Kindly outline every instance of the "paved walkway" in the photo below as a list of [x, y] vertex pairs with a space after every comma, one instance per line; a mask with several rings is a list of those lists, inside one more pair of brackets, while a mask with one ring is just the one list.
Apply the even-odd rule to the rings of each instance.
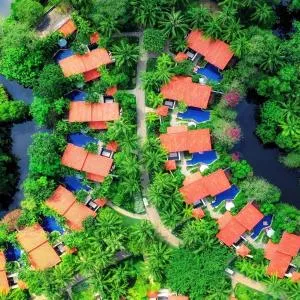
[[145, 214], [138, 214], [132, 213], [115, 205], [110, 201], [107, 203], [107, 207], [108, 206], [116, 211], [121, 214], [130, 218], [139, 219], [144, 219], [144, 220], [148, 219], [148, 216]]
[[255, 281], [237, 272], [232, 276], [231, 275], [232, 280], [232, 284], [233, 288], [235, 287], [237, 283], [240, 283], [245, 285], [251, 288], [261, 292], [266, 293], [266, 286], [260, 282]]

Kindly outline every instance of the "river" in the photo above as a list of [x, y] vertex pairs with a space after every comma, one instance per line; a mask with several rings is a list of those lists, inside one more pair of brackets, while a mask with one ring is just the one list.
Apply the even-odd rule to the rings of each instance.
[[243, 137], [241, 141], [233, 150], [240, 152], [243, 158], [248, 161], [253, 168], [255, 176], [262, 177], [266, 179], [266, 180], [280, 188], [282, 194], [281, 201], [295, 206], [300, 209], [300, 169], [291, 169], [287, 168], [278, 161], [280, 154], [278, 147], [267, 147], [262, 144], [255, 134], [255, 130], [257, 123], [256, 118], [257, 120], [258, 106], [252, 101], [242, 101], [237, 107], [238, 116], [237, 120], [242, 130]]

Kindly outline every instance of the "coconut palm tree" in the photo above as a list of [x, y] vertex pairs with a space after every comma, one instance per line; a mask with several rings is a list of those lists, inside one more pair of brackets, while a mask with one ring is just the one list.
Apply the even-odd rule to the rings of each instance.
[[287, 137], [289, 136], [295, 139], [299, 139], [300, 137], [300, 123], [299, 118], [297, 118], [293, 116], [286, 118], [285, 122], [281, 122], [279, 126], [281, 127], [282, 131], [282, 135]]
[[260, 65], [263, 70], [267, 72], [272, 73], [276, 72], [284, 63], [283, 61], [285, 56], [284, 55], [284, 49], [279, 46], [275, 47], [265, 49], [265, 50], [262, 54], [261, 58], [262, 60]]
[[272, 276], [272, 277], [265, 281], [267, 285], [267, 290], [270, 294], [280, 298], [284, 296], [284, 294], [282, 288], [283, 287], [282, 280], [277, 278], [276, 276]]
[[131, 68], [137, 61], [138, 60], [140, 51], [139, 50], [139, 46], [137, 46], [133, 44], [131, 44], [124, 40], [121, 40], [120, 44], [112, 46], [112, 52], [113, 56], [116, 60], [116, 64], [118, 67]]
[[165, 13], [163, 18], [160, 22], [160, 26], [163, 32], [167, 38], [174, 38], [177, 36], [183, 36], [187, 33], [188, 29], [188, 26], [186, 20], [184, 16], [180, 11], [175, 11], [174, 8], [171, 12], [167, 12]]
[[152, 91], [148, 93], [147, 92], [146, 99], [147, 103], [150, 107], [155, 108], [156, 108], [161, 105], [162, 105], [164, 99], [162, 95], [160, 94], [156, 94], [156, 93]]
[[266, 25], [272, 23], [272, 20], [273, 22], [275, 18], [275, 14], [271, 6], [264, 2], [260, 3], [257, 3], [255, 6], [255, 12], [252, 14], [251, 19], [253, 21], [258, 22], [263, 25]]
[[230, 47], [231, 49], [237, 57], [241, 57], [244, 55], [245, 51], [248, 47], [249, 43], [248, 39], [245, 35], [241, 35], [235, 39], [230, 43]]
[[280, 106], [282, 111], [283, 117], [287, 119], [287, 118], [296, 117], [300, 115], [300, 104], [296, 101], [290, 100], [286, 100], [288, 101], [283, 101], [279, 103]]
[[216, 39], [220, 37], [222, 32], [222, 29], [220, 23], [220, 19], [217, 17], [219, 16], [213, 16], [210, 21], [203, 25], [205, 35], [214, 39]]
[[99, 30], [103, 35], [107, 37], [111, 37], [111, 36], [114, 32], [118, 32], [118, 26], [119, 24], [117, 20], [112, 18], [107, 17], [105, 18], [101, 18], [101, 20], [99, 23]]
[[239, 22], [235, 20], [230, 20], [232, 21], [228, 22], [225, 30], [224, 39], [225, 40], [229, 42], [234, 41], [244, 36], [243, 32], [242, 31], [242, 26]]
[[187, 18], [190, 25], [193, 29], [198, 29], [202, 28], [205, 23], [208, 22], [210, 13], [208, 8], [202, 5], [193, 6], [188, 9], [187, 14]]
[[145, 28], [148, 27], [154, 27], [156, 24], [158, 19], [161, 14], [161, 10], [159, 6], [155, 1], [141, 0], [131, 0], [131, 2], [130, 3], [133, 9], [133, 14], [135, 17], [135, 22]]

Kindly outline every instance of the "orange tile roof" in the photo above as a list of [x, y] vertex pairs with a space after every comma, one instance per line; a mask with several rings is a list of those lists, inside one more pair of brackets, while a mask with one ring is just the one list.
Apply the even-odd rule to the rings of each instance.
[[57, 30], [61, 33], [66, 37], [70, 35], [76, 31], [77, 29], [77, 28], [74, 22], [70, 19], [69, 19]]
[[[168, 133], [160, 135], [160, 140], [163, 147], [169, 152], [176, 152], [189, 151], [189, 153], [193, 153], [198, 152], [207, 151], [211, 150], [211, 140], [210, 133], [209, 129], [201, 129], [191, 130], [183, 132], [178, 132], [170, 133], [168, 128]], [[178, 127], [170, 127], [175, 129]]]
[[92, 119], [87, 121], [114, 121], [119, 119], [120, 110], [119, 105], [120, 104], [115, 102], [113, 103], [93, 103], [92, 110]]
[[293, 257], [297, 255], [299, 251], [300, 247], [300, 236], [293, 234], [287, 233], [289, 232], [284, 232], [282, 237], [278, 245], [278, 251], [289, 255]]
[[188, 127], [185, 125], [178, 125], [174, 126], [171, 126], [167, 128], [167, 133], [171, 134], [173, 133], [186, 132], [188, 131]]
[[90, 43], [93, 44], [97, 43], [100, 39], [100, 36], [98, 32], [93, 33], [90, 37]]
[[93, 69], [83, 73], [85, 83], [86, 82], [87, 82], [97, 79], [101, 76], [100, 72], [96, 69]]
[[113, 86], [109, 88], [106, 90], [106, 91], [105, 95], [110, 96], [114, 96], [117, 92], [118, 91], [117, 86]]
[[176, 165], [176, 161], [174, 160], [167, 160], [165, 163], [165, 169], [168, 171], [176, 170], [177, 166]]
[[189, 300], [189, 297], [185, 296], [182, 296], [178, 295], [180, 296], [176, 296], [172, 295], [174, 296], [170, 296], [169, 295], [168, 300]]
[[273, 275], [278, 276], [276, 277], [282, 278], [284, 277], [292, 258], [291, 256], [277, 251], [277, 252], [274, 253], [269, 265], [267, 269], [267, 274], [272, 276]]
[[[119, 103], [89, 103], [82, 101], [77, 101], [75, 102], [71, 102], [69, 113], [69, 122], [94, 122], [113, 121], [119, 119], [120, 113]], [[96, 123], [91, 123], [94, 124]]]
[[175, 61], [177, 62], [181, 62], [187, 59], [188, 57], [188, 55], [182, 52], [179, 52], [174, 58]]
[[197, 219], [202, 219], [205, 215], [205, 213], [202, 208], [195, 208], [194, 210], [193, 208], [192, 215], [192, 216], [196, 218]]
[[96, 199], [92, 201], [95, 202], [98, 206], [103, 207], [107, 204], [107, 200], [104, 198], [100, 198], [102, 199]]
[[57, 212], [58, 214], [63, 215], [64, 215], [69, 208], [76, 202], [76, 199], [72, 192], [71, 192], [64, 187], [60, 185], [54, 192], [50, 198], [46, 201], [46, 205]]
[[105, 178], [104, 176], [92, 174], [90, 173], [86, 173], [87, 177], [87, 179], [91, 180], [92, 181], [101, 183], [104, 182]]
[[7, 275], [5, 270], [1, 270], [0, 273], [0, 293], [2, 294], [6, 294], [4, 295], [8, 294], [10, 289], [7, 277]]
[[200, 180], [198, 179], [202, 178], [202, 176], [200, 172], [195, 172], [197, 173], [191, 173], [193, 174], [189, 175], [184, 179], [183, 184], [184, 185], [188, 185], [195, 181]]
[[118, 150], [118, 146], [119, 147], [117, 142], [115, 141], [111, 141], [106, 145], [106, 149], [111, 151], [115, 152]]
[[211, 95], [212, 89], [210, 86], [204, 85], [197, 83], [193, 83], [191, 77], [179, 76], [174, 76], [169, 83], [165, 84], [161, 89], [161, 93], [165, 99], [169, 99], [179, 101], [183, 101], [189, 106], [205, 109], [207, 108], [209, 100]]
[[235, 217], [239, 223], [243, 225], [246, 229], [250, 231], [251, 230], [262, 220], [264, 216], [252, 203], [248, 203]]
[[107, 123], [108, 122], [102, 121], [97, 121], [93, 122], [89, 122], [88, 125], [91, 129], [100, 130], [104, 130], [108, 128]]
[[69, 119], [68, 117], [69, 122], [87, 122], [92, 120], [92, 103], [87, 102], [83, 101], [77, 101], [75, 102], [70, 102], [69, 115]]
[[244, 234], [246, 230], [245, 227], [244, 227], [233, 217], [219, 232], [217, 235], [217, 238], [226, 245], [230, 247], [233, 244], [238, 241], [242, 234]]
[[250, 254], [250, 250], [246, 245], [242, 244], [239, 248], [236, 249], [236, 253], [240, 256], [244, 257]]
[[64, 215], [67, 221], [68, 226], [73, 230], [82, 230], [83, 228], [83, 221], [87, 218], [91, 216], [91, 217], [95, 217], [96, 213], [83, 204], [76, 201]]
[[33, 250], [28, 254], [29, 259], [33, 267], [38, 270], [44, 270], [48, 268], [50, 268], [60, 263], [61, 259], [52, 247], [48, 242], [45, 242], [45, 243], [39, 246]]
[[273, 243], [271, 240], [269, 240], [265, 247], [264, 251], [264, 255], [266, 259], [271, 260], [276, 252], [277, 252], [278, 248], [278, 244]]
[[163, 116], [163, 117], [168, 115], [169, 108], [167, 106], [163, 105], [162, 105], [158, 107], [157, 107], [156, 111], [155, 111], [157, 115], [162, 116]]
[[100, 66], [105, 65], [112, 63], [112, 59], [106, 49], [102, 48], [97, 48], [83, 55], [76, 54], [71, 56], [64, 59], [59, 62], [60, 66], [65, 77], [69, 77], [70, 76], [84, 73], [94, 69], [98, 69]]
[[23, 229], [17, 233], [17, 239], [26, 252], [29, 252], [38, 247], [44, 243], [47, 242], [47, 236], [45, 232], [39, 224], [35, 224], [35, 225], [30, 226]]
[[226, 211], [217, 221], [219, 228], [219, 229], [223, 229], [230, 221], [233, 217], [229, 211]]
[[88, 155], [86, 159], [82, 168], [82, 171], [96, 175], [104, 176], [104, 177], [108, 175], [111, 169], [113, 163], [113, 159], [99, 155], [91, 153], [88, 153]]
[[88, 153], [84, 148], [80, 147], [74, 145], [69, 143], [66, 148], [64, 152], [62, 157], [61, 162], [63, 165], [80, 171], [82, 168], [87, 157]]
[[6, 263], [6, 259], [3, 251], [1, 251], [0, 254], [0, 271], [6, 270], [5, 269]]
[[220, 40], [213, 40], [209, 38], [204, 37], [203, 33], [200, 31], [192, 31], [188, 36], [187, 40], [188, 44], [188, 47], [195, 51], [203, 56], [206, 61], [212, 64], [222, 70], [225, 68], [233, 56], [234, 54], [230, 49], [229, 45], [224, 42]]
[[292, 275], [291, 279], [293, 283], [294, 282], [300, 282], [300, 273], [298, 272], [293, 272]]
[[183, 196], [186, 203], [191, 204], [198, 200], [202, 199], [208, 196], [214, 196], [230, 188], [230, 183], [224, 171], [220, 169], [208, 175], [198, 179], [189, 184], [187, 184], [180, 188], [180, 191]]

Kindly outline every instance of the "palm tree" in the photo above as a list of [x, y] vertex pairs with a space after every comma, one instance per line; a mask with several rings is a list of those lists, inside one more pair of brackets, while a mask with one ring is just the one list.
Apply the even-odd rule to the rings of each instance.
[[262, 61], [260, 65], [263, 70], [267, 72], [272, 73], [276, 72], [284, 63], [283, 61], [284, 57], [284, 51], [280, 46], [276, 48], [273, 47], [268, 49], [268, 48], [263, 52], [261, 57]]
[[155, 92], [151, 91], [146, 95], [146, 99], [148, 106], [149, 106], [153, 108], [157, 108], [158, 106], [162, 105], [164, 99], [162, 95], [160, 94], [156, 94]]
[[177, 36], [184, 36], [188, 30], [188, 26], [186, 22], [185, 18], [180, 11], [175, 11], [174, 9], [170, 12], [166, 12], [164, 16], [164, 19], [160, 21], [160, 25], [162, 29], [162, 31], [168, 39], [169, 38], [174, 38]]
[[202, 5], [198, 5], [200, 6], [193, 6], [187, 11], [187, 15], [188, 21], [190, 25], [193, 29], [199, 29], [207, 22], [208, 22], [209, 17], [209, 13], [210, 13], [208, 8]]
[[247, 49], [247, 45], [249, 44], [248, 38], [244, 35], [241, 35], [235, 39], [230, 43], [230, 47], [231, 49], [237, 57], [242, 57], [244, 54], [245, 49]]
[[224, 0], [219, 3], [219, 4], [222, 8], [223, 9], [227, 7], [234, 8], [236, 8], [239, 4], [240, 0]]
[[113, 56], [116, 60], [116, 65], [119, 67], [129, 68], [133, 66], [137, 61], [138, 60], [140, 51], [139, 52], [139, 47], [133, 44], [131, 44], [124, 40], [121, 40], [120, 44], [118, 45], [113, 46], [112, 51]]
[[222, 32], [221, 26], [220, 25], [220, 21], [218, 17], [217, 16], [213, 16], [210, 21], [206, 23], [203, 27], [204, 29], [205, 35], [214, 39], [215, 39], [219, 38]]
[[288, 117], [284, 122], [281, 122], [279, 126], [281, 127], [282, 131], [282, 135], [287, 137], [288, 135], [296, 140], [300, 138], [300, 122], [298, 118], [293, 116], [290, 116], [292, 117]]
[[255, 7], [255, 11], [252, 15], [250, 20], [258, 22], [264, 25], [270, 24], [274, 19], [275, 16], [272, 7], [266, 3], [262, 2], [263, 3], [257, 3]]
[[278, 104], [281, 106], [282, 113], [285, 119], [298, 116], [299, 118], [300, 110], [300, 104], [296, 101], [291, 100], [287, 100], [286, 102], [283, 101]]
[[159, 6], [154, 2], [156, 1], [140, 0], [131, 0], [131, 2], [130, 3], [133, 9], [133, 15], [135, 16], [135, 20], [137, 24], [141, 25], [143, 27], [154, 27], [156, 24], [158, 19], [161, 14], [161, 10]]
[[231, 20], [231, 21], [227, 23], [227, 27], [226, 27], [224, 36], [224, 40], [229, 41], [229, 42], [234, 41], [244, 36], [243, 32], [242, 31], [242, 26], [239, 22], [235, 20]]
[[280, 298], [284, 296], [283, 290], [282, 289], [283, 285], [282, 284], [282, 280], [277, 278], [276, 276], [272, 276], [272, 277], [265, 281], [267, 285], [267, 290], [270, 294], [275, 296], [276, 297], [280, 297]]
[[111, 37], [112, 34], [117, 31], [118, 33], [118, 25], [119, 25], [118, 21], [112, 18], [108, 17], [104, 18], [101, 18], [101, 20], [99, 23], [99, 30], [103, 35], [107, 37]]

